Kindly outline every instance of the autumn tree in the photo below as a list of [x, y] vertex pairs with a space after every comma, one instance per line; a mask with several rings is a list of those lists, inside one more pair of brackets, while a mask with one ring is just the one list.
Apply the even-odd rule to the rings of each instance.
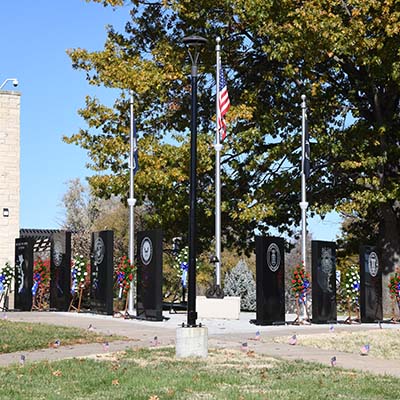
[[193, 2], [178, 0], [146, 2], [142, 1], [92, 0], [106, 5], [131, 7], [131, 20], [127, 22], [124, 34], [109, 27], [104, 50], [95, 52], [79, 49], [68, 51], [74, 68], [85, 72], [89, 84], [122, 89], [114, 107], [105, 107], [98, 99], [87, 98], [86, 108], [79, 111], [89, 127], [65, 139], [88, 150], [94, 171], [103, 173], [90, 178], [91, 185], [99, 196], [127, 195], [128, 119], [127, 88], [135, 92], [135, 109], [140, 134], [139, 147], [141, 169], [137, 175], [138, 202], [148, 202], [155, 208], [149, 223], [161, 224], [169, 236], [173, 230], [187, 231], [188, 144], [190, 109], [189, 61], [181, 38], [195, 32], [210, 40], [201, 57], [199, 92], [199, 234], [205, 246], [211, 240], [213, 219], [213, 123], [215, 104], [213, 100], [214, 82], [214, 38], [222, 36], [223, 57], [232, 106], [228, 115], [229, 131], [224, 146], [222, 164], [222, 224], [225, 245], [250, 249], [255, 230], [263, 234], [273, 226], [284, 232], [299, 224], [301, 94], [306, 94], [312, 147], [312, 169], [308, 187], [311, 213], [323, 214], [334, 209], [365, 228], [352, 240], [378, 242], [383, 254], [383, 265], [387, 273], [398, 259], [400, 251], [399, 162], [399, 131], [400, 61], [399, 53], [400, 3], [394, 0], [284, 0], [234, 0], [215, 3], [208, 0]]

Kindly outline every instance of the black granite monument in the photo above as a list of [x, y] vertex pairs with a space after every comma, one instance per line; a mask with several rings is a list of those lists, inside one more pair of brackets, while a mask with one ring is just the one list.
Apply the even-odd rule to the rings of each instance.
[[163, 320], [162, 311], [162, 284], [163, 238], [163, 234], [161, 230], [155, 230], [151, 231], [143, 231], [138, 233], [137, 245], [138, 251], [137, 276], [137, 318], [158, 321]]
[[15, 302], [14, 307], [16, 310], [27, 311], [31, 311], [32, 305], [32, 296], [33, 274], [33, 249], [35, 241], [33, 238], [19, 238], [15, 240], [15, 269], [16, 267], [15, 276]]
[[379, 256], [376, 247], [370, 246], [361, 246], [360, 251], [360, 306], [361, 322], [366, 323], [380, 321], [383, 319], [382, 299], [382, 269], [379, 262]]
[[319, 241], [312, 241], [312, 323], [329, 323], [337, 321], [336, 296], [336, 244], [333, 242]]
[[69, 307], [71, 296], [70, 290], [71, 286], [71, 232], [65, 231], [53, 233], [51, 241], [51, 252], [50, 275], [50, 309], [60, 311], [67, 311]]
[[264, 325], [281, 324], [285, 322], [285, 308], [284, 261], [284, 241], [282, 238], [257, 236], [256, 239], [256, 321], [251, 321], [258, 325]]
[[113, 315], [113, 283], [114, 279], [113, 254], [113, 231], [102, 231], [92, 233], [91, 256], [91, 275], [90, 298], [90, 307], [92, 311], [109, 315]]

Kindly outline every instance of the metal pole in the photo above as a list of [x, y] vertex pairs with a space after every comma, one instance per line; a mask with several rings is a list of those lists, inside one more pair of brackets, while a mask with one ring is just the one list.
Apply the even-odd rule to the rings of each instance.
[[196, 57], [193, 58], [191, 72], [191, 149], [190, 172], [190, 201], [189, 230], [189, 255], [188, 278], [188, 302], [187, 323], [188, 327], [195, 327], [196, 325], [197, 314], [196, 309], [196, 223], [197, 183], [196, 169], [197, 167], [197, 68]]
[[220, 170], [220, 161], [222, 146], [220, 143], [220, 135], [218, 123], [220, 117], [219, 94], [220, 86], [219, 88], [220, 65], [220, 37], [216, 37], [216, 119], [217, 117], [216, 126], [216, 135], [214, 148], [216, 152], [215, 173], [215, 250], [216, 260], [215, 264], [216, 282], [217, 287], [221, 287], [221, 276], [220, 272], [221, 266], [221, 211], [220, 207], [221, 203], [221, 193]]
[[[136, 201], [134, 197], [134, 169], [135, 165], [134, 154], [136, 150], [136, 138], [134, 134], [134, 128], [135, 122], [133, 108], [133, 92], [131, 89], [130, 94], [130, 156], [129, 160], [130, 176], [130, 194], [128, 199], [129, 211], [129, 257], [131, 264], [134, 264], [134, 207]], [[128, 314], [133, 316], [134, 310], [134, 299], [135, 283], [135, 279], [133, 279], [129, 292], [128, 307]]]
[[306, 215], [308, 204], [306, 200], [306, 179], [304, 166], [305, 154], [305, 140], [306, 118], [306, 95], [301, 96], [302, 101], [301, 105], [302, 111], [302, 157], [301, 180], [301, 200], [300, 205], [301, 211], [302, 241], [301, 245], [302, 255], [302, 260], [305, 268], [307, 264], [306, 255], [307, 228]]

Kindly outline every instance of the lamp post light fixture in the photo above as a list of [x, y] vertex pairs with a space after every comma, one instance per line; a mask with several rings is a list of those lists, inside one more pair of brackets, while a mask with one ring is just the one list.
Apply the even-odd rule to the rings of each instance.
[[196, 173], [197, 161], [197, 89], [198, 67], [198, 61], [201, 47], [207, 43], [207, 39], [194, 35], [183, 38], [183, 43], [186, 45], [192, 65], [191, 66], [191, 134], [190, 157], [190, 187], [189, 200], [190, 204], [189, 219], [189, 255], [188, 278], [188, 294], [187, 317], [187, 327], [196, 327], [197, 312], [196, 311], [196, 246], [197, 234], [196, 229], [197, 177]]
[[7, 83], [8, 82], [12, 81], [14, 87], [17, 87], [19, 83], [17, 79], [15, 78], [7, 78], [0, 86], [0, 90], [4, 89], [3, 88]]

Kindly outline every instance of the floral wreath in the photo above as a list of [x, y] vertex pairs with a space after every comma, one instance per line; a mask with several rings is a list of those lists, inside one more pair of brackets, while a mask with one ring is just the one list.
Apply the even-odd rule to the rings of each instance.
[[390, 279], [388, 287], [389, 287], [390, 295], [392, 299], [396, 299], [398, 303], [399, 301], [400, 303], [400, 272], [399, 268], [397, 268], [395, 273]]
[[305, 271], [304, 265], [302, 262], [296, 266], [293, 272], [293, 276], [291, 282], [292, 286], [292, 290], [296, 298], [298, 298], [300, 303], [305, 303], [307, 298], [308, 293], [311, 291], [310, 277], [309, 273]]
[[72, 278], [71, 285], [71, 294], [74, 295], [80, 289], [85, 287], [85, 282], [87, 278], [88, 273], [87, 268], [87, 260], [81, 255], [76, 255], [72, 261], [71, 278]]
[[353, 305], [358, 305], [359, 298], [360, 284], [360, 277], [358, 265], [352, 264], [347, 272], [346, 272], [342, 281], [344, 291], [346, 298], [350, 300]]
[[183, 248], [182, 248], [176, 256], [173, 266], [177, 274], [177, 277], [180, 279], [182, 287], [185, 288], [187, 287], [188, 268], [189, 250], [188, 246], [187, 246]]
[[7, 290], [11, 288], [11, 284], [13, 279], [15, 275], [15, 269], [11, 266], [9, 262], [7, 261], [4, 266], [0, 273], [0, 295]]
[[116, 274], [117, 282], [119, 289], [119, 294], [118, 296], [120, 300], [124, 294], [126, 296], [131, 286], [131, 284], [134, 278], [135, 267], [131, 263], [129, 259], [124, 255], [120, 260], [116, 270]]
[[36, 295], [38, 290], [47, 286], [49, 282], [49, 265], [45, 265], [47, 264], [39, 257], [35, 263], [34, 262], [33, 275], [33, 285], [31, 291], [32, 291], [32, 295], [34, 296]]

